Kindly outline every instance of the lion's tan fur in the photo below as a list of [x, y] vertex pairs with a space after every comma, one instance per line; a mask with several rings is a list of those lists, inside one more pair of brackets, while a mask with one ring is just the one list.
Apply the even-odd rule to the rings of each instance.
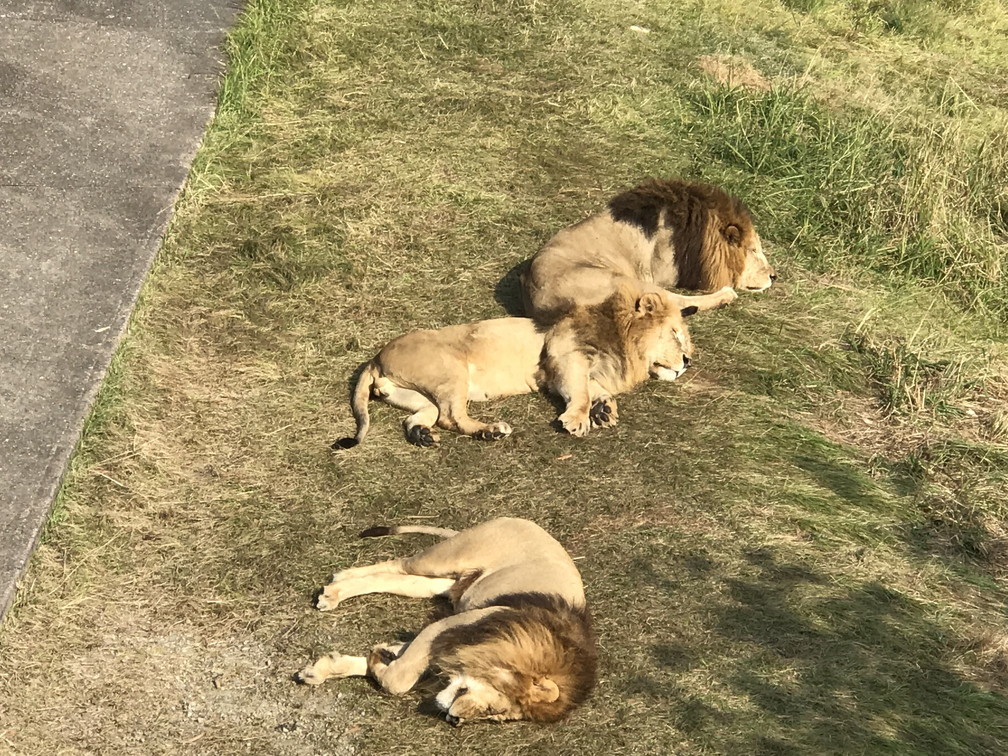
[[414, 331], [392, 340], [362, 370], [351, 399], [357, 426], [356, 436], [336, 442], [344, 449], [362, 441], [371, 425], [367, 407], [369, 398], [377, 398], [413, 413], [404, 422], [408, 439], [422, 446], [438, 441], [431, 429], [436, 426], [491, 440], [511, 434], [511, 427], [505, 422], [486, 423], [469, 417], [467, 401], [479, 401], [543, 389], [559, 395], [567, 404], [559, 422], [574, 435], [584, 435], [591, 427], [589, 412], [600, 401], [612, 411], [596, 415], [596, 425], [610, 425], [616, 422], [614, 397], [645, 380], [650, 372], [669, 381], [680, 375], [690, 361], [692, 346], [682, 312], [674, 296], [660, 290], [643, 291], [623, 286], [601, 303], [572, 309], [551, 326], [539, 326], [529, 318], [503, 318], [433, 330]]
[[650, 180], [613, 198], [603, 211], [557, 233], [532, 259], [522, 276], [522, 291], [527, 315], [546, 320], [576, 305], [596, 304], [629, 280], [661, 287], [676, 287], [704, 291], [719, 290], [717, 297], [683, 297], [683, 306], [692, 304], [702, 309], [723, 305], [735, 298], [726, 291], [730, 288], [757, 290], [768, 288], [777, 275], [767, 261], [748, 209], [738, 200], [717, 187], [670, 180]]
[[504, 423], [486, 424], [473, 419], [467, 413], [467, 401], [526, 393], [539, 388], [536, 373], [544, 336], [532, 320], [523, 318], [501, 318], [431, 330], [418, 330], [393, 339], [362, 370], [353, 393], [351, 403], [357, 425], [356, 437], [338, 442], [343, 448], [364, 440], [370, 425], [367, 404], [369, 398], [379, 399], [412, 413], [405, 422], [406, 433], [412, 442], [429, 446], [437, 440], [430, 430], [434, 425], [466, 434], [494, 438], [509, 434], [512, 430]]
[[[428, 668], [437, 669], [449, 678], [449, 684], [436, 698], [451, 722], [479, 719], [553, 721], [562, 718], [587, 697], [595, 683], [596, 649], [580, 574], [564, 548], [539, 526], [525, 519], [501, 518], [464, 530], [412, 557], [346, 570], [335, 575], [318, 598], [319, 609], [331, 609], [349, 598], [379, 591], [415, 597], [445, 596], [451, 598], [455, 614], [428, 626], [406, 647], [377, 647], [368, 658], [329, 654], [300, 672], [301, 681], [317, 685], [328, 678], [370, 674], [385, 689], [398, 695], [411, 689]], [[376, 535], [417, 530], [409, 527], [397, 529], [379, 528], [364, 533]]]

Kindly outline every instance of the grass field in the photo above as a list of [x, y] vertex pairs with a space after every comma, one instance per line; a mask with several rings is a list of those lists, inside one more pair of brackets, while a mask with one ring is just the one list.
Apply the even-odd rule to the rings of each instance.
[[[813, 753], [995, 754], [1008, 752], [1008, 13], [997, 0], [686, 0], [682, 3], [506, 0], [419, 1], [252, 0], [231, 36], [220, 104], [128, 331], [91, 415], [47, 531], [0, 636], [0, 752], [18, 754]], [[405, 330], [500, 315], [515, 303], [513, 267], [620, 189], [652, 174], [719, 182], [748, 202], [781, 278], [772, 290], [691, 320], [699, 359], [677, 384], [651, 383], [620, 400], [621, 425], [576, 441], [552, 429], [553, 406], [542, 396], [516, 397], [475, 409], [518, 428], [507, 441], [486, 445], [448, 434], [435, 451], [407, 446], [396, 410], [376, 406], [367, 443], [335, 457], [327, 445], [352, 429], [346, 397], [350, 373], [389, 338]], [[361, 680], [299, 688], [289, 676], [323, 650], [360, 651], [420, 626], [430, 607], [386, 596], [352, 602], [327, 615], [311, 609], [312, 593], [334, 569], [410, 552], [426, 539], [355, 541], [362, 526], [413, 520], [462, 527], [503, 513], [537, 519], [578, 557], [601, 639], [601, 683], [589, 704], [561, 726], [450, 726], [418, 709], [420, 698], [389, 699]]]

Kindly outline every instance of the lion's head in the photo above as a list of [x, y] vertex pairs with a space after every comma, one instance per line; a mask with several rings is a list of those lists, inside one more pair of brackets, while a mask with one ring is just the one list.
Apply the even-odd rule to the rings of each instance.
[[[614, 220], [637, 226], [654, 245], [655, 258], [652, 262], [655, 283], [693, 290], [713, 291], [725, 286], [752, 291], [766, 290], [776, 278], [776, 273], [767, 260], [749, 210], [742, 201], [716, 186], [679, 180], [651, 179], [614, 197], [608, 206]], [[670, 258], [674, 260], [673, 275], [668, 276]]]
[[438, 637], [433, 653], [437, 666], [448, 679], [448, 684], [437, 694], [435, 701], [449, 723], [456, 725], [480, 720], [499, 721], [526, 720], [538, 722], [554, 722], [564, 718], [591, 693], [596, 679], [596, 653], [594, 637], [586, 610], [571, 606], [559, 598], [540, 594], [523, 594], [495, 601], [513, 607], [495, 613], [474, 624], [449, 630]]
[[762, 242], [758, 234], [750, 224], [747, 231], [731, 224], [725, 231], [726, 244], [733, 245], [734, 253], [742, 260], [741, 270], [736, 274], [731, 285], [735, 288], [751, 291], [763, 291], [769, 288], [777, 277], [775, 269], [769, 262], [764, 254]]
[[689, 365], [693, 354], [693, 345], [685, 319], [698, 311], [696, 306], [683, 306], [678, 296], [662, 291], [643, 293], [636, 301], [635, 307], [640, 323], [636, 328], [650, 376], [672, 382], [682, 375]]
[[770, 287], [776, 278], [776, 273], [765, 256], [762, 241], [756, 230], [749, 210], [742, 201], [717, 187], [705, 185], [689, 185], [690, 205], [699, 206], [703, 211], [694, 210], [674, 233], [676, 258], [680, 268], [679, 286], [712, 291], [725, 286], [751, 291], [762, 291]]

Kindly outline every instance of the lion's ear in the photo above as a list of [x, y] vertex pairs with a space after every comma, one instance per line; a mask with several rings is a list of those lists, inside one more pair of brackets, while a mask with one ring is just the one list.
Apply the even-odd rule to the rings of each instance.
[[730, 224], [722, 231], [725, 238], [731, 245], [736, 246], [740, 244], [742, 239], [742, 232], [738, 225]]
[[548, 678], [542, 678], [532, 684], [530, 694], [533, 702], [548, 703], [554, 702], [559, 698], [560, 694], [559, 688], [555, 682]]
[[662, 302], [660, 295], [658, 293], [651, 292], [641, 295], [637, 300], [635, 307], [636, 313], [640, 316], [650, 315], [660, 309]]
[[691, 305], [681, 309], [681, 316], [685, 318], [690, 316], [698, 312], [698, 307]]

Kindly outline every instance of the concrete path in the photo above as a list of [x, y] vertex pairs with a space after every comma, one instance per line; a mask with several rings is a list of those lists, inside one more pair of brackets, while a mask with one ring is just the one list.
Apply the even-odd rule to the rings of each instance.
[[0, 619], [10, 606], [16, 585], [49, 512], [84, 419], [115, 348], [213, 108], [222, 58], [221, 43], [240, 3], [229, 0], [0, 0]]

